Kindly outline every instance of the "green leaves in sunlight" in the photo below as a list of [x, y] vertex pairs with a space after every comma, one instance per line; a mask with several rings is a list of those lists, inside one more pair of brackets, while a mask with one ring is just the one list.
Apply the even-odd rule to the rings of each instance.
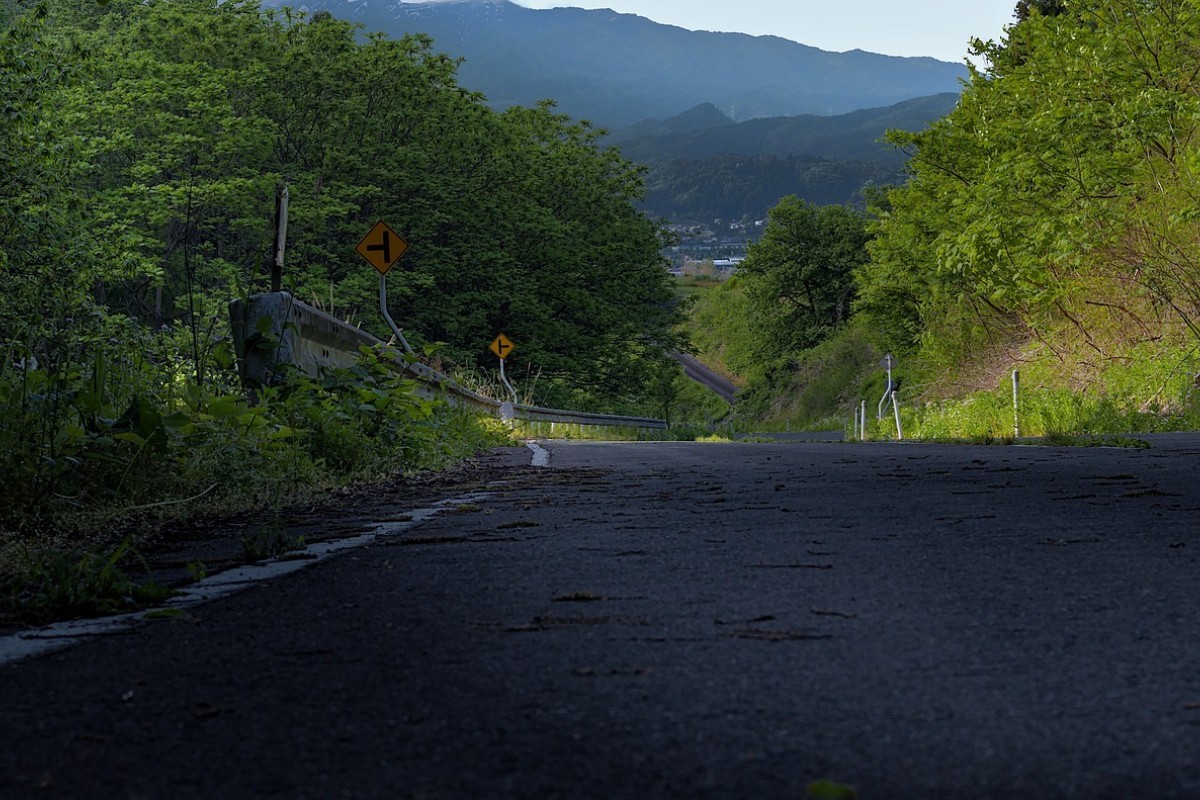
[[1196, 78], [1199, 61], [1193, 44], [1200, 35], [1200, 10], [1188, 0], [1098, 0], [1084, 3], [1029, 4], [1003, 42], [976, 43], [987, 68], [975, 70], [956, 110], [921, 133], [893, 133], [890, 140], [912, 153], [910, 181], [876, 201], [870, 262], [859, 272], [860, 306], [888, 336], [888, 347], [915, 348], [943, 368], [1011, 338], [1047, 336], [1046, 331], [1067, 327], [1089, 339], [1105, 334], [1112, 323], [1095, 309], [1122, 307], [1126, 323], [1141, 319], [1156, 337], [1170, 329], [1164, 307], [1191, 330], [1200, 307], [1200, 251], [1196, 243], [1196, 132], [1200, 117]]

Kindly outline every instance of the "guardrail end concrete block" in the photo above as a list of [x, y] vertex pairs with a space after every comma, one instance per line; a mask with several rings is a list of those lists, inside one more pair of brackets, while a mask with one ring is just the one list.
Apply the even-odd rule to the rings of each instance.
[[246, 301], [238, 300], [231, 303], [229, 309], [233, 337], [243, 382], [249, 386], [261, 386], [271, 384], [280, 364], [294, 364], [295, 358], [294, 326], [289, 326], [290, 316], [295, 302], [289, 293], [279, 292], [250, 296]]

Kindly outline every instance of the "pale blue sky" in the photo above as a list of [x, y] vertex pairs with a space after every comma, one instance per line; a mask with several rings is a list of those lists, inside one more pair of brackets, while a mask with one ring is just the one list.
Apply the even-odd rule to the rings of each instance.
[[960, 62], [968, 55], [968, 42], [972, 37], [1000, 40], [1005, 25], [1012, 22], [1016, 0], [925, 0], [905, 2], [898, 0], [693, 0], [516, 0], [520, 5], [540, 9], [558, 7], [607, 8], [694, 30], [736, 31], [755, 35], [772, 34], [830, 51], [858, 49], [891, 55], [930, 56], [947, 61]]

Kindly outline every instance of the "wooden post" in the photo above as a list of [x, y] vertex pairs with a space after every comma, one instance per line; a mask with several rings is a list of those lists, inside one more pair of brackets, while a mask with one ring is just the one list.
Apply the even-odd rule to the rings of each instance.
[[272, 253], [271, 270], [271, 292], [280, 292], [282, 285], [282, 271], [286, 241], [288, 214], [288, 203], [289, 195], [287, 185], [283, 183], [277, 185], [274, 223], [275, 233]]

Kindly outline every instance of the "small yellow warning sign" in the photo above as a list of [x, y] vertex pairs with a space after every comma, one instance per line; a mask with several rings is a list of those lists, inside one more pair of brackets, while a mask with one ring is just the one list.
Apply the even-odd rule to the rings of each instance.
[[499, 333], [489, 346], [489, 349], [499, 358], [503, 361], [515, 348], [514, 343], [503, 333]]

